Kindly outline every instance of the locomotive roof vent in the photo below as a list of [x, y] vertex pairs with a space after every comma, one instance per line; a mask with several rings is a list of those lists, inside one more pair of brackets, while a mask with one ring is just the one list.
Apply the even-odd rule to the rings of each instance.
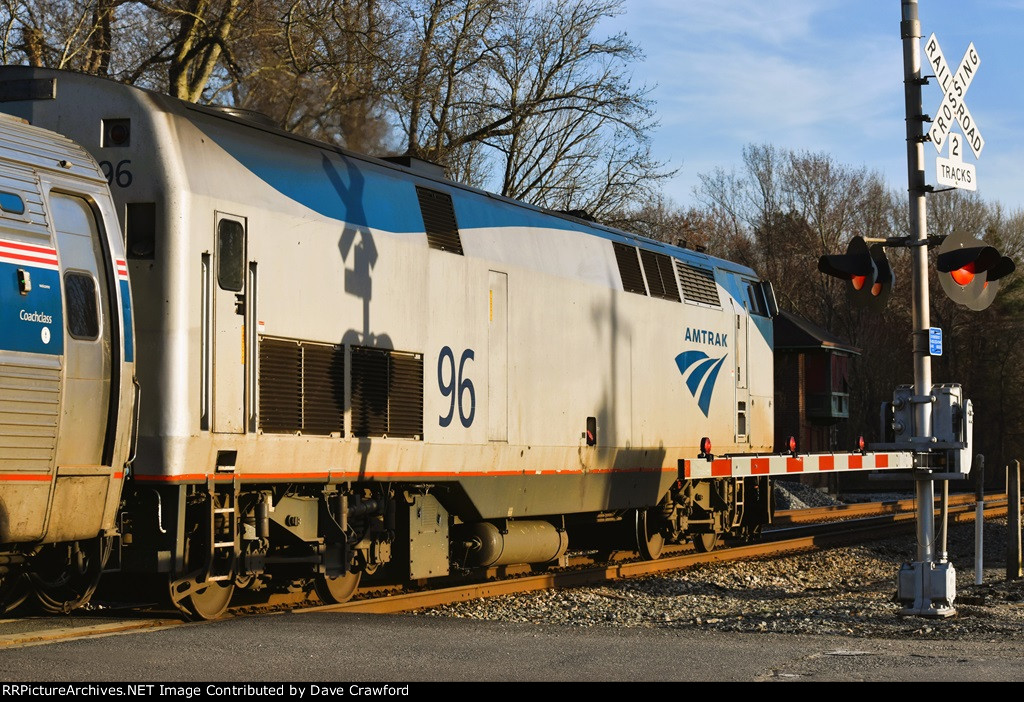
[[406, 154], [381, 157], [383, 160], [408, 168], [413, 171], [433, 178], [446, 179], [445, 169], [442, 165], [417, 157]]
[[218, 105], [204, 105], [209, 109], [227, 116], [233, 117], [265, 126], [273, 127], [277, 128], [279, 125], [269, 116], [259, 111], [234, 106]]
[[584, 221], [597, 223], [597, 219], [587, 211], [582, 209], [570, 209], [568, 210], [552, 210], [556, 213], [571, 216]]

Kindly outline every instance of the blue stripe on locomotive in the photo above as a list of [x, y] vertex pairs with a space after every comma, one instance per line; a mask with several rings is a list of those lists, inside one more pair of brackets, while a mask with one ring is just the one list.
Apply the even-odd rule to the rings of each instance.
[[[204, 124], [204, 130], [216, 143], [244, 166], [277, 191], [322, 215], [358, 226], [366, 226], [394, 233], [423, 233], [423, 221], [416, 203], [415, 182], [400, 172], [378, 167], [338, 152], [331, 153], [311, 145], [288, 145], [288, 150], [267, 148], [267, 144], [254, 141], [246, 134], [215, 124]], [[540, 211], [481, 196], [471, 196], [457, 187], [451, 190], [459, 228], [466, 229], [516, 226], [554, 228], [586, 232], [607, 238], [615, 238], [612, 234], [565, 219], [553, 217]], [[310, 174], [322, 171], [327, 178], [310, 178]]]
[[[222, 148], [245, 167], [278, 192], [324, 216], [356, 225], [397, 233], [423, 233], [423, 223], [415, 192], [415, 182], [404, 174], [375, 166], [337, 151], [332, 153], [316, 146], [288, 144], [286, 148], [267, 148], [267, 143], [254, 140], [249, 135], [212, 120], [204, 124], [204, 131]], [[460, 229], [512, 227], [554, 228], [585, 233], [607, 239], [629, 241], [627, 237], [571, 220], [552, 216], [540, 210], [452, 187], [451, 194]], [[737, 277], [732, 270], [725, 274], [716, 274], [716, 281], [736, 300], [745, 300], [745, 293]], [[772, 321], [752, 315], [755, 326], [771, 348], [773, 344]], [[310, 178], [310, 173], [322, 171], [327, 178]]]
[[125, 280], [119, 280], [121, 298], [122, 314], [123, 319], [124, 357], [125, 362], [130, 363], [134, 362], [134, 354], [133, 329], [131, 312], [129, 283]]
[[[0, 343], [0, 350], [58, 355], [64, 353], [63, 316], [60, 289], [60, 276], [58, 271], [8, 263], [0, 263]], [[24, 269], [30, 273], [32, 288], [28, 295], [20, 295], [18, 284], [18, 269]], [[47, 322], [35, 321], [46, 316], [51, 320]]]

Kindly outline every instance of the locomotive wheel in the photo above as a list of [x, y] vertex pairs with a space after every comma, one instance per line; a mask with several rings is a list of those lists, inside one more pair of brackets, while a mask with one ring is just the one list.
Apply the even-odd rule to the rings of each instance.
[[693, 535], [693, 541], [696, 551], [704, 553], [711, 552], [717, 544], [719, 537], [718, 533], [699, 533]]
[[40, 606], [44, 611], [51, 613], [68, 613], [86, 603], [96, 589], [105, 563], [112, 549], [112, 539], [95, 538], [74, 544], [59, 544], [44, 550], [33, 562], [33, 571], [29, 577]]
[[214, 581], [193, 590], [183, 601], [190, 614], [199, 619], [212, 620], [220, 618], [226, 611], [234, 592], [235, 586], [233, 582]]
[[362, 571], [349, 572], [344, 575], [332, 577], [317, 573], [314, 578], [314, 588], [320, 600], [326, 604], [340, 604], [348, 601], [352, 597], [358, 586], [361, 579]]
[[664, 535], [659, 528], [661, 521], [659, 517], [661, 512], [649, 510], [636, 510], [635, 530], [637, 550], [643, 559], [652, 560], [659, 558], [665, 543]]

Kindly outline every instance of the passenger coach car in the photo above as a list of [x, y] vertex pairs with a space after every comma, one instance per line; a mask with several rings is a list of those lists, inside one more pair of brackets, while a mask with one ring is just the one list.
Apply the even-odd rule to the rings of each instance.
[[58, 134], [34, 127], [17, 118], [0, 114], [0, 612], [34, 594], [45, 609], [64, 612], [88, 600], [98, 581], [104, 563], [116, 541], [118, 512], [130, 442], [130, 429], [135, 401], [131, 300], [117, 214], [99, 165], [84, 149]]

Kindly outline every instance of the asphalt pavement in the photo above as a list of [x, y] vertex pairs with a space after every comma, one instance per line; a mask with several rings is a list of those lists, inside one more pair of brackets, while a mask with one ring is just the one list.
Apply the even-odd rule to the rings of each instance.
[[[423, 683], [568, 682], [638, 682], [875, 681], [879, 682], [1024, 681], [1024, 644], [1020, 641], [963, 642], [932, 639], [898, 640], [824, 636], [708, 632], [692, 630], [535, 625], [420, 616], [311, 612], [280, 614], [156, 628], [77, 640], [0, 649], [0, 682], [92, 683], [268, 683], [261, 689], [240, 688], [245, 698], [268, 696], [428, 696], [436, 686]], [[150, 695], [192, 697], [180, 687], [149, 690]], [[18, 691], [0, 685], [0, 697]], [[224, 696], [231, 693], [213, 687], [207, 693]]]

